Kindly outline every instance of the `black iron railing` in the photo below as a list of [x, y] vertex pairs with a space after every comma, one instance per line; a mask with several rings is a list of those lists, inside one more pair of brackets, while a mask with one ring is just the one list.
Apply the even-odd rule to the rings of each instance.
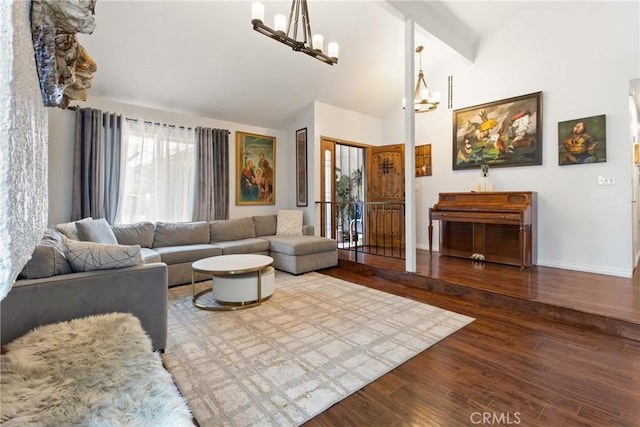
[[367, 253], [405, 259], [405, 203], [387, 202], [352, 202], [348, 203], [332, 202], [315, 202], [320, 207], [321, 229], [321, 236], [337, 239], [339, 249], [353, 251], [357, 261], [357, 253]]

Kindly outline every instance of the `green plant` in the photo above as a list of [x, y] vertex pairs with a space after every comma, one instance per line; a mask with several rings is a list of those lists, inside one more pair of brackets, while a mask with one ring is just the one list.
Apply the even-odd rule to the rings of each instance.
[[339, 224], [344, 230], [348, 227], [351, 220], [355, 218], [356, 212], [355, 202], [360, 201], [362, 196], [362, 168], [352, 170], [350, 175], [342, 175], [340, 169], [336, 170], [337, 174], [336, 189], [336, 198], [338, 213], [338, 220]]

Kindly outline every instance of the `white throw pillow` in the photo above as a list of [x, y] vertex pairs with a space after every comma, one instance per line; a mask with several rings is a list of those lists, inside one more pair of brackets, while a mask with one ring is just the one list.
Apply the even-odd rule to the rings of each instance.
[[302, 236], [303, 232], [302, 228], [303, 224], [303, 212], [300, 210], [279, 210], [277, 214], [277, 223], [276, 236]]
[[79, 241], [72, 240], [65, 237], [64, 241], [66, 248], [66, 257], [74, 272], [88, 271], [119, 268], [143, 264], [140, 245], [127, 245], [107, 244]]
[[108, 222], [103, 218], [90, 221], [80, 221], [76, 223], [76, 228], [79, 236], [79, 240], [97, 243], [119, 244], [116, 237]]

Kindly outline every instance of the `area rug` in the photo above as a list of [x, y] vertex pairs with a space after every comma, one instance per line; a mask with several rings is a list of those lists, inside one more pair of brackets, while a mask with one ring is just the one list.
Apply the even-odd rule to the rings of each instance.
[[4, 426], [133, 426], [166, 427], [193, 426], [190, 410], [174, 384], [170, 375], [163, 367], [160, 356], [152, 351], [151, 341], [142, 328], [139, 320], [130, 314], [110, 313], [40, 327], [7, 344], [1, 358], [0, 393], [0, 423]]
[[[169, 340], [163, 359], [201, 426], [298, 426], [471, 322], [472, 318], [314, 272], [296, 276], [277, 271], [274, 295], [260, 306], [231, 312], [215, 312], [200, 310], [191, 305], [191, 285], [169, 289]], [[212, 284], [207, 282], [199, 285], [199, 289]]]

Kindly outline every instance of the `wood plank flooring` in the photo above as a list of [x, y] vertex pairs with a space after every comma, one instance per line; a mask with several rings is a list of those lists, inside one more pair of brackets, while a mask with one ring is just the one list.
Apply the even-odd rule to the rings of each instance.
[[[307, 422], [306, 427], [333, 426], [460, 426], [486, 425], [561, 426], [640, 426], [640, 341], [569, 325], [548, 319], [543, 315], [515, 310], [452, 292], [435, 293], [406, 280], [400, 270], [393, 270], [389, 264], [381, 268], [386, 274], [364, 273], [342, 261], [340, 267], [323, 270], [323, 273], [391, 293], [401, 295], [476, 318], [474, 322]], [[456, 275], [462, 279], [482, 280], [490, 277], [509, 292], [517, 292], [516, 286], [528, 280], [526, 293], [532, 298], [547, 298], [546, 293], [552, 293], [542, 281], [569, 282], [590, 294], [585, 300], [598, 297], [597, 291], [588, 291], [594, 284], [583, 285], [585, 276], [564, 270], [518, 273], [485, 265], [477, 274], [473, 266], [447, 265], [448, 260], [429, 258], [419, 262], [421, 270], [428, 263], [432, 275]], [[637, 298], [637, 280], [587, 276], [588, 282], [601, 280], [615, 289], [631, 286], [627, 298]], [[636, 307], [637, 301], [625, 304], [616, 316], [625, 317]], [[597, 310], [615, 304], [617, 296], [595, 304]], [[636, 321], [637, 310], [623, 321]], [[368, 261], [393, 264], [398, 261]], [[569, 293], [564, 298], [574, 302]]]
[[358, 253], [358, 262], [354, 262], [354, 252], [339, 250], [341, 267], [366, 275], [386, 278], [439, 293], [455, 295], [487, 305], [508, 308], [524, 313], [530, 313], [546, 319], [634, 339], [640, 340], [640, 272], [632, 279], [539, 266], [523, 269], [513, 266], [490, 263], [474, 262], [470, 260], [440, 255], [436, 252], [430, 255], [428, 251], [418, 250], [416, 266], [417, 273], [412, 274], [405, 272], [405, 261], [401, 259]]

